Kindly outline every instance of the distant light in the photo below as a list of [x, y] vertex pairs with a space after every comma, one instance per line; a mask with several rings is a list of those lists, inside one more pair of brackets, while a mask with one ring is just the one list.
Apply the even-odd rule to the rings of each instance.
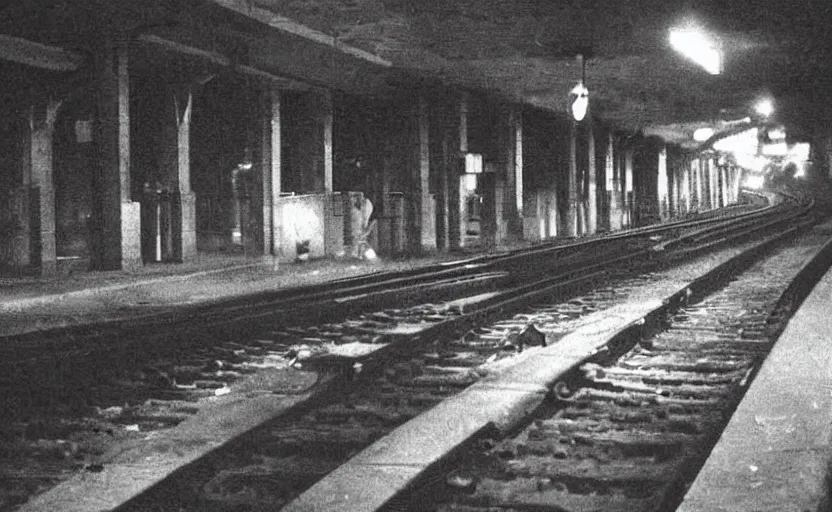
[[781, 127], [782, 128], [774, 128], [769, 130], [768, 135], [769, 139], [773, 141], [780, 141], [786, 139], [786, 133], [785, 129]]
[[755, 106], [755, 111], [759, 114], [764, 117], [768, 117], [773, 114], [774, 110], [774, 106], [772, 100], [766, 99], [758, 102]]
[[738, 154], [756, 155], [759, 143], [758, 138], [758, 128], [749, 128], [749, 129], [726, 137], [714, 142], [713, 147], [715, 150], [729, 153]]
[[572, 103], [571, 108], [574, 119], [579, 122], [585, 118], [588, 107], [588, 90], [582, 83], [578, 83], [570, 92], [570, 94], [576, 96]]
[[751, 171], [759, 173], [764, 171], [766, 167], [770, 162], [769, 158], [761, 156], [754, 156], [741, 153], [736, 155], [736, 163], [738, 166]]
[[693, 139], [698, 142], [703, 142], [709, 140], [713, 136], [715, 132], [713, 128], [707, 127], [703, 127], [705, 128], [700, 128], [695, 130], [693, 134]]
[[752, 189], [759, 189], [763, 187], [765, 179], [763, 175], [750, 175], [745, 178], [744, 183], [744, 187]]
[[806, 175], [806, 162], [795, 162], [795, 165], [797, 169], [794, 175], [795, 178], [804, 178]]
[[678, 28], [676, 29], [671, 29], [669, 38], [671, 46], [676, 50], [702, 67], [709, 73], [713, 75], [719, 75], [722, 69], [722, 54], [716, 47], [716, 43], [701, 31], [695, 28]]
[[809, 143], [797, 143], [792, 146], [791, 152], [791, 157], [797, 160], [804, 161], [810, 160], [809, 159], [811, 147]]
[[766, 144], [761, 147], [761, 154], [768, 156], [784, 156], [788, 154], [789, 150], [787, 143], [783, 141], [781, 142]]
[[466, 192], [472, 193], [476, 190], [477, 186], [477, 175], [472, 173], [468, 173], [463, 176], [463, 180]]
[[474, 153], [466, 153], [465, 158], [465, 174], [477, 174], [483, 172], [483, 155]]

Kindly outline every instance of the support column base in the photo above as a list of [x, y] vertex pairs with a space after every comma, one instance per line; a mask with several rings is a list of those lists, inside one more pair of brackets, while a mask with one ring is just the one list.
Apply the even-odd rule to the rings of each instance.
[[192, 192], [184, 192], [179, 194], [179, 218], [180, 222], [181, 236], [175, 249], [179, 261], [185, 262], [195, 260], [197, 256], [196, 229], [196, 194]]
[[130, 201], [128, 202], [122, 202], [120, 206], [121, 216], [121, 237], [120, 268], [123, 270], [134, 270], [142, 267], [141, 242], [141, 231], [140, 227], [141, 215], [141, 210], [140, 203]]

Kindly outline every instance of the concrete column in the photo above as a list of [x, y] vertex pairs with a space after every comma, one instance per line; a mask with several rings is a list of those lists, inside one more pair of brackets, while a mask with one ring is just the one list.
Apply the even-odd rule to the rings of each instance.
[[717, 167], [713, 158], [709, 157], [706, 162], [709, 176], [709, 184], [711, 208], [719, 208], [719, 176]]
[[448, 186], [449, 196], [449, 209], [448, 213], [449, 231], [449, 244], [452, 249], [464, 247], [465, 235], [465, 206], [462, 199], [465, 193], [462, 169], [465, 163], [462, 155], [468, 151], [468, 108], [469, 98], [467, 93], [462, 93], [459, 98], [456, 106], [457, 122], [452, 124], [456, 129], [455, 136], [451, 137], [449, 160], [449, 182]]
[[690, 164], [686, 159], [680, 167], [681, 175], [682, 173], [681, 185], [680, 212], [683, 214], [690, 212], [692, 206], [691, 203], [691, 181]]
[[826, 165], [827, 177], [832, 178], [832, 133], [827, 133], [820, 136], [821, 142], [818, 143], [818, 151], [820, 154], [821, 166]]
[[101, 270], [132, 269], [141, 265], [140, 204], [131, 201], [130, 160], [130, 132], [128, 57], [127, 48], [116, 45], [111, 39], [103, 37], [93, 56], [93, 66], [96, 83], [96, 99], [95, 140], [97, 155], [94, 184], [93, 236], [92, 267]]
[[669, 153], [668, 158], [668, 177], [669, 183], [668, 188], [669, 192], [668, 207], [669, 217], [676, 217], [681, 213], [680, 208], [681, 189], [680, 185], [681, 181], [681, 174], [675, 151]]
[[333, 125], [334, 117], [333, 100], [331, 92], [328, 90], [323, 93], [322, 103], [323, 101], [323, 110], [321, 114], [323, 118], [323, 159], [324, 181], [324, 191], [327, 193], [333, 193]]
[[670, 215], [669, 186], [669, 181], [667, 161], [667, 151], [666, 147], [663, 143], [661, 147], [658, 151], [657, 158], [657, 206], [659, 215], [659, 219], [663, 221], [668, 219]]
[[187, 261], [195, 259], [197, 253], [196, 244], [196, 200], [190, 184], [190, 125], [193, 97], [190, 85], [176, 85], [169, 86], [165, 99], [166, 107], [162, 131], [163, 136], [160, 154], [165, 188], [172, 192], [171, 216], [167, 243], [163, 244], [164, 250], [163, 256], [164, 260]]
[[609, 223], [611, 232], [621, 230], [623, 221], [622, 217], [623, 213], [622, 205], [621, 160], [616, 149], [614, 135], [609, 132], [607, 143], [607, 165], [608, 179], [610, 194]]
[[577, 160], [577, 140], [578, 124], [574, 121], [570, 121], [570, 127], [568, 152], [569, 160], [567, 178], [567, 210], [564, 222], [563, 233], [567, 236], [574, 237], [578, 235], [578, 205]]
[[278, 207], [281, 190], [281, 174], [282, 170], [281, 151], [281, 100], [280, 91], [276, 85], [270, 84], [260, 91], [260, 128], [259, 132], [260, 138], [259, 144], [260, 166], [262, 187], [263, 231], [262, 237], [264, 254], [277, 255], [282, 237], [282, 217], [279, 213]]
[[624, 216], [623, 223], [624, 227], [631, 227], [633, 223], [634, 207], [634, 203], [636, 199], [634, 196], [633, 168], [634, 150], [631, 148], [626, 148], [624, 155], [624, 173], [623, 178], [624, 184], [623, 188], [624, 192]]
[[608, 131], [604, 135], [603, 140], [600, 142], [604, 149], [604, 185], [602, 189], [603, 201], [604, 207], [599, 219], [599, 228], [608, 231], [612, 231], [612, 219], [614, 214], [613, 210], [614, 180], [615, 178], [614, 173], [615, 167], [613, 149], [612, 132]]
[[727, 206], [731, 202], [730, 197], [730, 192], [731, 186], [728, 177], [728, 171], [727, 166], [723, 165], [719, 166], [720, 174], [722, 198], [722, 207]]
[[585, 230], [586, 234], [595, 234], [597, 231], [598, 219], [597, 221], [598, 208], [597, 185], [596, 155], [594, 127], [591, 120], [588, 120], [586, 127], [587, 133], [587, 150], [588, 154], [587, 175], [587, 190], [586, 223]]
[[523, 217], [523, 162], [522, 133], [522, 110], [513, 105], [509, 105], [505, 113], [506, 125], [500, 138], [502, 158], [505, 165], [505, 199], [504, 217], [508, 225], [508, 237], [516, 239], [521, 239], [523, 235], [522, 221]]
[[23, 180], [26, 192], [31, 191], [28, 198], [30, 213], [28, 219], [19, 219], [22, 225], [28, 227], [28, 234], [17, 249], [16, 260], [22, 266], [36, 267], [43, 276], [53, 275], [57, 267], [56, 240], [56, 218], [55, 191], [53, 177], [53, 136], [55, 123], [61, 103], [53, 99], [40, 97], [35, 99], [29, 107], [28, 118], [28, 132], [24, 142]]
[[449, 235], [450, 227], [449, 220], [450, 206], [449, 199], [451, 194], [449, 188], [451, 183], [452, 169], [452, 132], [446, 117], [445, 105], [443, 105], [442, 113], [439, 117], [438, 128], [441, 132], [440, 153], [438, 161], [439, 169], [439, 183], [436, 200], [437, 208], [437, 248], [441, 251], [446, 251], [450, 248]]
[[690, 182], [691, 190], [690, 188], [691, 200], [691, 208], [698, 211], [702, 208], [702, 177], [700, 172], [700, 168], [699, 158], [693, 158], [690, 162]]
[[710, 204], [708, 190], [708, 183], [706, 179], [707, 175], [704, 157], [700, 156], [696, 158], [697, 190], [698, 208], [700, 212], [710, 208]]
[[419, 253], [436, 248], [435, 221], [429, 190], [429, 172], [430, 168], [429, 149], [429, 126], [428, 103], [424, 97], [420, 95], [416, 100], [412, 113], [411, 133], [410, 184], [410, 212], [408, 224], [410, 236], [411, 252]]
[[732, 190], [732, 202], [739, 202], [740, 187], [742, 178], [742, 173], [739, 167], [732, 166], [732, 178], [731, 182]]

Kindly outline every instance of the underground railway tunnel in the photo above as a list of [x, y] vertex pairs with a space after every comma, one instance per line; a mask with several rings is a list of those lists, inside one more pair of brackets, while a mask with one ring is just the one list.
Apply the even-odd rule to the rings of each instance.
[[0, 441], [0, 510], [716, 510], [822, 510], [828, 503], [829, 398], [817, 392], [825, 383], [830, 193], [830, 48], [825, 33], [832, 9], [818, 2], [783, 4], [762, 0], [743, 3], [471, 1], [450, 2], [213, 0], [120, 2], [29, 0], [0, 6], [0, 311], [4, 421]]

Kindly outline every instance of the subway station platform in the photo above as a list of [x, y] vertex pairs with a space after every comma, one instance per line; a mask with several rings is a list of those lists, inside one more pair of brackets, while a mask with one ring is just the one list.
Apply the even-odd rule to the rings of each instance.
[[[170, 263], [150, 264], [132, 271], [88, 271], [78, 264], [66, 264], [57, 275], [50, 277], [0, 277], [0, 336], [8, 336], [62, 327], [97, 323], [172, 311], [179, 307], [216, 303], [225, 299], [272, 290], [309, 285], [358, 275], [405, 270], [437, 263], [469, 258], [486, 252], [472, 248], [450, 253], [437, 253], [414, 258], [365, 260], [352, 258], [325, 258], [304, 262], [284, 262], [272, 257], [251, 257], [227, 254], [202, 254], [194, 261], [176, 264]], [[492, 252], [502, 252], [530, 244], [505, 244]]]

